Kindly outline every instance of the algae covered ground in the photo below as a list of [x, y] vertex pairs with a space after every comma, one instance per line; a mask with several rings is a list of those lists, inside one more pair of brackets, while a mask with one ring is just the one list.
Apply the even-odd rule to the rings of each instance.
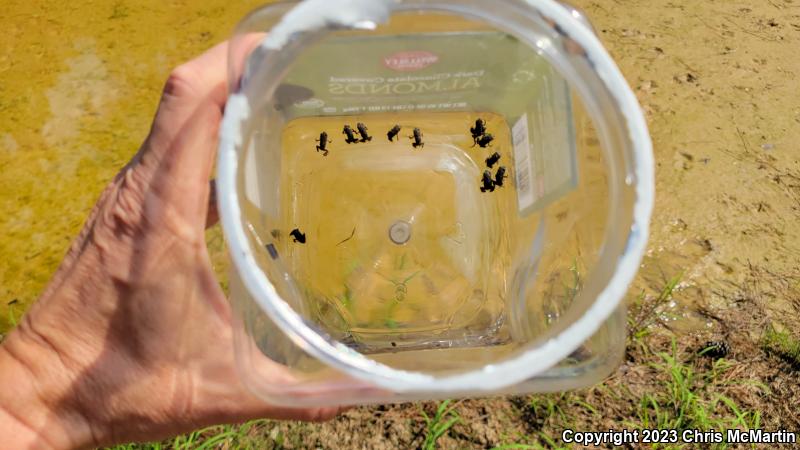
[[[800, 430], [800, 225], [800, 80], [800, 2], [793, 0], [702, 2], [687, 0], [583, 0], [573, 2], [585, 10], [642, 103], [655, 145], [657, 194], [650, 245], [641, 271], [629, 293], [628, 348], [622, 365], [601, 384], [577, 391], [553, 394], [355, 408], [326, 424], [258, 421], [238, 426], [213, 427], [157, 444], [133, 444], [119, 448], [469, 449], [560, 448], [563, 429], [594, 430], [636, 428]], [[235, 22], [260, 2], [186, 1], [30, 2], [4, 1], [0, 24], [4, 32], [0, 54], [0, 334], [10, 329], [42, 290], [105, 184], [136, 150], [146, 133], [164, 80], [172, 67], [228, 36]], [[221, 268], [225, 255], [218, 229], [209, 231], [209, 244]], [[707, 341], [726, 343], [731, 352], [718, 359], [720, 346], [704, 351]]]

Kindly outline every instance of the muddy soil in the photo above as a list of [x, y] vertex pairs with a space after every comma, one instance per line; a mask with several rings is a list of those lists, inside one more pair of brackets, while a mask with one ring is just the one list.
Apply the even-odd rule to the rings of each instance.
[[[640, 423], [638, 404], [643, 395], [661, 390], [666, 374], [652, 366], [655, 351], [668, 351], [674, 340], [679, 357], [699, 374], [710, 373], [709, 361], [692, 356], [705, 340], [725, 340], [732, 346], [725, 378], [739, 383], [715, 384], [707, 395], [724, 394], [746, 410], [759, 412], [765, 429], [800, 429], [796, 406], [800, 401], [798, 366], [791, 356], [764, 345], [765, 329], [775, 329], [800, 339], [800, 148], [800, 58], [800, 2], [796, 0], [701, 2], [690, 0], [582, 0], [572, 2], [585, 10], [642, 103], [653, 138], [657, 168], [657, 193], [650, 246], [640, 274], [630, 292], [632, 335], [624, 364], [601, 385], [566, 395], [545, 397], [558, 406], [545, 415], [529, 404], [543, 397], [464, 400], [456, 405], [460, 420], [439, 442], [441, 448], [487, 448], [515, 442], [548, 445], [543, 435], [557, 436], [563, 428], [602, 429]], [[147, 131], [162, 84], [171, 67], [226, 37], [234, 23], [258, 2], [117, 1], [83, 6], [63, 1], [42, 3], [14, 0], [4, 3], [0, 24], [5, 36], [0, 46], [0, 312], [0, 333], [10, 328], [43, 288], [104, 185], [135, 151]], [[291, 448], [369, 449], [418, 448], [425, 437], [421, 407], [431, 413], [435, 405], [414, 404], [358, 408], [327, 424], [274, 423], [262, 428], [264, 442]], [[218, 231], [210, 233], [210, 242], [221, 268], [223, 259]], [[658, 295], [672, 279], [679, 280], [671, 295]]]

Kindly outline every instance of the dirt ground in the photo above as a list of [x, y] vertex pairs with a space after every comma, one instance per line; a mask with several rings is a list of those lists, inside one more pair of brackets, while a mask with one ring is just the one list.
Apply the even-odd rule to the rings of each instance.
[[[672, 377], [658, 366], [658, 352], [670, 352], [674, 339], [677, 358], [694, 378], [696, 396], [711, 401], [721, 394], [733, 400], [741, 411], [759, 414], [762, 428], [800, 430], [800, 378], [792, 341], [777, 346], [770, 338], [777, 329], [790, 339], [800, 338], [800, 225], [800, 98], [797, 78], [800, 73], [800, 2], [789, 0], [709, 2], [686, 1], [601, 0], [572, 2], [584, 9], [642, 103], [652, 135], [657, 166], [656, 202], [649, 248], [641, 272], [629, 294], [631, 309], [631, 336], [624, 364], [601, 385], [572, 393], [513, 398], [462, 401], [454, 408], [460, 419], [438, 443], [442, 449], [487, 448], [518, 443], [555, 447], [564, 427], [591, 431], [643, 424], [643, 397], [659, 396], [672, 387]], [[423, 443], [425, 426], [418, 404], [355, 409], [326, 425], [278, 425], [273, 432], [295, 439], [296, 448], [365, 449], [417, 448]], [[716, 371], [710, 359], [693, 356], [710, 340], [727, 342], [731, 349], [720, 380], [712, 383], [696, 382]], [[710, 414], [722, 420], [734, 411], [717, 408]], [[664, 296], [666, 284], [680, 276], [674, 291]], [[670, 404], [677, 411], [691, 401]], [[434, 405], [423, 406], [432, 413]]]
[[[575, 0], [584, 9], [642, 103], [653, 139], [656, 160], [657, 194], [649, 248], [641, 272], [629, 293], [630, 315], [629, 345], [623, 365], [600, 385], [571, 393], [459, 401], [447, 417], [458, 418], [438, 441], [438, 448], [457, 449], [556, 447], [563, 428], [591, 430], [637, 426], [729, 426], [800, 430], [800, 313], [800, 97], [799, 92], [800, 0], [774, 0], [709, 2], [690, 0]], [[258, 1], [230, 6], [223, 2], [118, 2], [77, 14], [67, 1], [38, 5], [11, 0], [0, 22], [8, 37], [0, 45], [0, 232], [0, 332], [10, 327], [41, 290], [107, 179], [132, 155], [146, 131], [162, 81], [171, 67], [224, 37], [233, 23]], [[254, 433], [258, 448], [393, 449], [422, 448], [429, 431], [422, 410], [431, 416], [437, 405], [406, 404], [354, 409], [326, 424], [264, 423]], [[726, 342], [732, 351], [722, 360], [696, 355], [709, 340]], [[160, 13], [165, 19], [142, 24], [142, 14]], [[71, 42], [58, 38], [65, 35], [79, 36]], [[53, 86], [40, 93], [34, 86]]]

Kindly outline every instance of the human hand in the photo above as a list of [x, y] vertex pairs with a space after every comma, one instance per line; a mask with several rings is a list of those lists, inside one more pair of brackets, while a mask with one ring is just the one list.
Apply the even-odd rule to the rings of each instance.
[[[222, 44], [173, 71], [166, 84], [151, 132], [134, 158], [104, 191], [88, 220], [45, 292], [0, 347], [0, 434], [8, 448], [74, 448], [105, 445], [134, 440], [154, 440], [210, 424], [240, 421], [257, 417], [321, 421], [338, 413], [336, 408], [292, 409], [267, 405], [244, 389], [234, 369], [230, 308], [213, 274], [203, 235], [206, 224], [217, 220], [209, 182], [217, 141], [217, 134], [226, 98], [226, 46]], [[276, 364], [275, 379], [287, 376]]]

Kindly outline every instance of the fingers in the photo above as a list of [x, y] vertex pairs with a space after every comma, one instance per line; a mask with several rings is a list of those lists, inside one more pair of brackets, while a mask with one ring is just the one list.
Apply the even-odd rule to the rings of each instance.
[[[181, 65], [172, 71], [165, 85], [160, 103], [148, 141], [156, 160], [161, 161], [167, 156], [175, 162], [175, 167], [182, 167], [193, 162], [204, 162], [212, 159], [217, 145], [217, 134], [224, 106], [227, 99], [229, 85], [236, 86], [246, 59], [252, 50], [263, 38], [264, 34], [259, 33], [239, 36], [231, 43], [230, 50], [227, 42], [220, 43], [193, 60]], [[206, 144], [195, 148], [184, 145], [173, 145], [181, 135], [191, 135], [199, 143]], [[208, 164], [198, 164], [209, 172], [212, 166]], [[228, 62], [229, 52], [231, 71], [229, 75]], [[229, 83], [228, 76], [236, 79]], [[204, 180], [208, 179], [207, 172]]]
[[[311, 400], [312, 403], [324, 399], [329, 399], [334, 390], [328, 390], [312, 385], [305, 387], [298, 373], [286, 366], [270, 359], [260, 352], [256, 351], [252, 354], [251, 367], [247, 369], [251, 374], [261, 378], [261, 382], [269, 381], [255, 389], [268, 397], [282, 398], [283, 402], [290, 401], [299, 403]], [[234, 398], [235, 402], [231, 408], [234, 420], [247, 420], [259, 418], [268, 418], [280, 420], [323, 421], [330, 420], [339, 414], [352, 408], [351, 406], [308, 407], [291, 407], [276, 405], [258, 396], [244, 385], [241, 379], [237, 379], [239, 386], [239, 394], [225, 399]], [[343, 378], [338, 386], [349, 386], [335, 392], [345, 398], [389, 398], [392, 394], [359, 380]], [[274, 337], [280, 340], [285, 338], [278, 336]], [[229, 381], [228, 386], [233, 387], [233, 383]]]
[[[179, 213], [199, 226], [215, 224], [217, 220], [216, 204], [213, 198], [209, 201], [207, 184], [211, 174], [218, 141], [219, 128], [228, 92], [228, 43], [220, 43], [200, 56], [176, 68], [168, 78], [151, 131], [137, 158], [146, 174], [143, 179], [152, 180], [151, 186], [162, 199], [177, 207]], [[239, 67], [250, 50], [259, 42], [263, 34], [240, 36], [232, 54], [233, 65]]]
[[222, 43], [209, 50], [199, 57], [176, 68], [170, 75], [166, 83], [150, 135], [147, 140], [142, 158], [144, 162], [154, 165], [168, 164], [174, 169], [189, 167], [181, 173], [197, 173], [199, 179], [208, 180], [215, 148], [218, 129], [227, 95], [226, 56], [226, 44]]
[[230, 60], [229, 69], [229, 80], [230, 78], [229, 88], [235, 89], [239, 87], [239, 81], [243, 74], [247, 59], [253, 50], [265, 37], [267, 33], [249, 33], [236, 36], [230, 41], [230, 49], [229, 56]]

